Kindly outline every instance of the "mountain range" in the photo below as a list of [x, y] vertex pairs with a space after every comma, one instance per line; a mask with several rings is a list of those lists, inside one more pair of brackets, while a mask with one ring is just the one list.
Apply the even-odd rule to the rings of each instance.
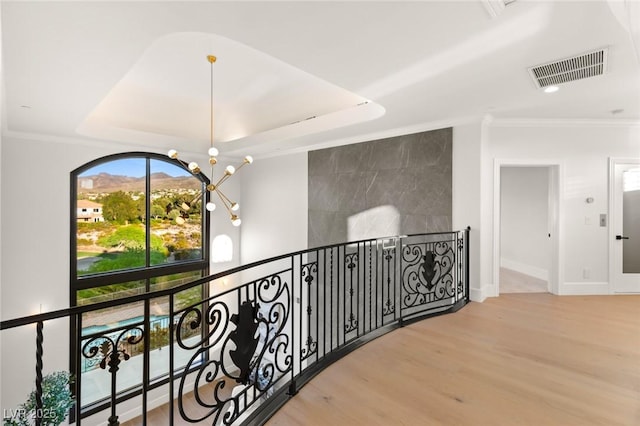
[[[144, 192], [145, 188], [145, 177], [135, 177], [109, 174], [104, 172], [96, 175], [78, 177], [77, 189], [79, 194], [84, 193], [105, 193], [114, 192], [120, 190], [127, 192]], [[196, 190], [201, 189], [201, 182], [196, 178], [192, 176], [182, 176], [174, 177], [162, 172], [158, 172], [150, 174], [151, 187], [152, 191], [159, 190], [191, 189]]]

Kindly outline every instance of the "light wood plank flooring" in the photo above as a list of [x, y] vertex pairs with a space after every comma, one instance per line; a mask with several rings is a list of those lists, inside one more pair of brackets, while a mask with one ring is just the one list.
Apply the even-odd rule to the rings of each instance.
[[285, 425], [621, 425], [640, 425], [640, 296], [562, 297], [545, 294], [510, 294], [467, 306], [456, 314], [443, 316], [416, 323], [386, 335], [368, 344], [334, 364], [311, 381], [268, 422], [268, 426]]
[[505, 268], [500, 268], [500, 293], [533, 293], [548, 292], [548, 282], [516, 271]]
[[[392, 332], [365, 345], [334, 364], [314, 378], [268, 422], [267, 426], [294, 425], [471, 425], [475, 426], [526, 425], [541, 426], [640, 425], [640, 296], [558, 296], [531, 293], [527, 294], [508, 294], [479, 303], [472, 303], [457, 313], [425, 320]], [[147, 425], [169, 425], [167, 406], [152, 411]], [[175, 425], [186, 423], [176, 419]]]

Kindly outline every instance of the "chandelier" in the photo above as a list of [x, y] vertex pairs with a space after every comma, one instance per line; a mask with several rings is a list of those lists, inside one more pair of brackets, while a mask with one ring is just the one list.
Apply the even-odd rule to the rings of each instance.
[[[210, 64], [211, 72], [211, 76], [210, 113], [210, 145], [208, 152], [210, 168], [210, 183], [205, 187], [211, 194], [215, 193], [218, 197], [230, 215], [230, 220], [235, 227], [241, 225], [241, 220], [237, 214], [239, 208], [239, 204], [228, 197], [220, 188], [224, 182], [230, 178], [235, 173], [244, 166], [253, 162], [253, 158], [249, 155], [245, 156], [242, 162], [237, 168], [231, 165], [226, 167], [221, 177], [216, 182], [214, 175], [214, 167], [217, 163], [218, 149], [214, 147], [214, 108], [213, 104], [214, 92], [214, 77], [213, 68], [217, 58], [212, 55], [208, 55], [207, 59]], [[195, 175], [202, 173], [201, 169], [196, 162], [189, 162], [187, 168]], [[216, 205], [210, 201], [206, 203], [206, 208], [209, 212], [216, 210]], [[168, 156], [173, 159], [178, 159], [178, 153], [174, 148], [168, 152]]]

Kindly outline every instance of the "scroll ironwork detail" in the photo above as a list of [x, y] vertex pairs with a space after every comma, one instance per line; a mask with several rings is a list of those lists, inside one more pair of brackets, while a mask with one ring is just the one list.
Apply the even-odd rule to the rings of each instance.
[[456, 259], [454, 248], [451, 241], [440, 241], [435, 243], [409, 244], [403, 246], [402, 255], [403, 269], [402, 273], [403, 307], [407, 308], [421, 305], [455, 296], [455, 288], [452, 270]]
[[[212, 417], [212, 424], [231, 424], [256, 401], [255, 396], [268, 395], [277, 381], [292, 368], [292, 348], [290, 337], [284, 330], [292, 309], [289, 286], [279, 273], [259, 280], [249, 285], [255, 292], [255, 301], [246, 300], [237, 306], [219, 299], [211, 303], [203, 316], [200, 304], [181, 312], [178, 324], [187, 321], [192, 329], [200, 327], [204, 316], [209, 324], [209, 332], [198, 343], [197, 348], [187, 365], [187, 370], [195, 372], [195, 382], [187, 389], [186, 382], [187, 374], [181, 377], [178, 395], [178, 406], [183, 420], [196, 423]], [[191, 412], [185, 402], [191, 392], [201, 411]], [[193, 343], [187, 346], [179, 330], [176, 337], [186, 347], [193, 347]], [[217, 353], [206, 361], [205, 353]], [[242, 293], [239, 288], [230, 294], [236, 293], [238, 298]], [[219, 352], [211, 349], [220, 345]]]

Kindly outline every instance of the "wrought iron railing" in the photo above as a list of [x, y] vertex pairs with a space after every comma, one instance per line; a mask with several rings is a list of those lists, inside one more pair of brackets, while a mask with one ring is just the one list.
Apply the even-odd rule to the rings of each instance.
[[[128, 419], [137, 411], [146, 425], [148, 412], [155, 406], [166, 402], [167, 424], [173, 424], [176, 418], [192, 423], [221, 424], [261, 424], [316, 374], [338, 359], [368, 341], [405, 324], [429, 316], [454, 312], [469, 302], [469, 228], [462, 231], [412, 235], [359, 241], [305, 250], [240, 267], [173, 288], [111, 301], [1, 322], [0, 330], [20, 328], [31, 334], [36, 323], [36, 400], [42, 410], [43, 330], [48, 321], [67, 317], [76, 333], [71, 373], [76, 377], [73, 387], [77, 402], [69, 419], [79, 425], [97, 417], [111, 425], [117, 425], [124, 410]], [[141, 304], [145, 315], [104, 329], [83, 331], [83, 318], [94, 311], [134, 304]], [[206, 286], [211, 296], [188, 305], [177, 303], [180, 293], [198, 286]], [[166, 308], [166, 315], [151, 317], [151, 307], [160, 304]], [[102, 394], [91, 387], [104, 389]]]

